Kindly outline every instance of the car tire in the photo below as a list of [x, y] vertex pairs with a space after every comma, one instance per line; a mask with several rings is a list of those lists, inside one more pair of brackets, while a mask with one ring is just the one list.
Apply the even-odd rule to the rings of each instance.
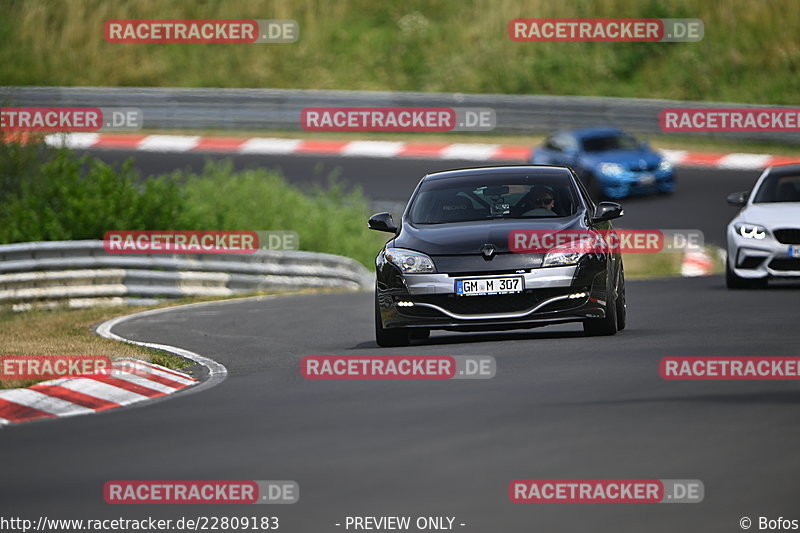
[[620, 265], [620, 270], [616, 302], [615, 301], [616, 308], [617, 330], [620, 331], [624, 330], [626, 326], [626, 303], [625, 286], [624, 269]]
[[409, 328], [409, 338], [412, 340], [425, 340], [430, 338], [431, 333], [430, 329], [422, 328]]
[[727, 259], [726, 262], [726, 270], [725, 275], [727, 289], [753, 289], [764, 288], [767, 286], [768, 282], [766, 277], [753, 279], [740, 277], [731, 269]]
[[410, 343], [410, 336], [407, 328], [399, 328], [385, 329], [382, 324], [378, 299], [376, 291], [375, 296], [375, 339], [377, 344], [382, 347], [393, 347], [408, 346]]
[[[586, 336], [607, 336], [616, 334], [618, 330], [617, 317], [618, 299], [616, 296], [613, 302], [606, 302], [606, 314], [605, 318], [599, 319], [588, 319], [583, 321], [583, 331]], [[609, 284], [607, 295], [612, 295], [613, 293]]]

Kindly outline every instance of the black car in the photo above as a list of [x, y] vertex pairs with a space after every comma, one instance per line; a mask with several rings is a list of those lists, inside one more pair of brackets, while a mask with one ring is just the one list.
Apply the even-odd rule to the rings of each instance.
[[406, 346], [411, 340], [428, 338], [430, 330], [477, 331], [529, 328], [558, 323], [581, 322], [587, 335], [612, 335], [625, 327], [625, 292], [622, 256], [613, 250], [558, 248], [521, 253], [510, 239], [521, 232], [595, 232], [612, 230], [610, 220], [623, 216], [621, 205], [611, 202], [594, 203], [573, 171], [569, 167], [529, 165], [484, 167], [444, 171], [425, 175], [414, 191], [397, 227], [389, 213], [378, 213], [369, 219], [369, 228], [395, 234], [376, 257], [375, 323], [376, 339], [380, 346]]

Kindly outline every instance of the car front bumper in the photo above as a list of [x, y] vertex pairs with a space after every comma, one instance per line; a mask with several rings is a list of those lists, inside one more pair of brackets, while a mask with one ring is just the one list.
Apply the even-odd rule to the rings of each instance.
[[753, 279], [762, 279], [767, 277], [778, 278], [800, 278], [800, 258], [789, 256], [789, 250], [790, 246], [800, 250], [800, 245], [789, 245], [778, 242], [770, 233], [765, 238], [760, 240], [743, 237], [736, 232], [733, 225], [729, 225], [727, 232], [727, 256], [728, 264], [736, 275], [742, 278]]
[[[606, 271], [601, 261], [583, 261], [578, 265], [530, 269], [523, 273], [491, 274], [482, 275], [416, 274], [403, 276], [402, 286], [389, 287], [379, 282], [377, 286], [378, 303], [384, 328], [402, 327], [477, 331], [528, 328], [557, 323], [575, 322], [593, 318], [606, 317], [607, 290]], [[455, 294], [455, 281], [461, 278], [492, 278], [521, 275], [526, 279], [522, 293], [473, 296], [460, 296]]]

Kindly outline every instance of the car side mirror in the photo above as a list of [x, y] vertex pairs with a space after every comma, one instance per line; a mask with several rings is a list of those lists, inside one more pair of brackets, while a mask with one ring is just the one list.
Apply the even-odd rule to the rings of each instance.
[[749, 196], [750, 192], [748, 191], [733, 193], [727, 196], [727, 203], [736, 206], [743, 206], [747, 203]]
[[391, 214], [387, 212], [384, 212], [372, 215], [369, 219], [368, 224], [369, 229], [393, 233], [396, 233], [398, 229], [394, 222]]
[[644, 151], [650, 151], [651, 149], [649, 142], [645, 140], [646, 141], [642, 141], [640, 145], [643, 152]]
[[623, 216], [624, 212], [622, 206], [615, 202], [599, 202], [596, 207], [592, 218], [592, 222], [598, 222], [611, 220]]

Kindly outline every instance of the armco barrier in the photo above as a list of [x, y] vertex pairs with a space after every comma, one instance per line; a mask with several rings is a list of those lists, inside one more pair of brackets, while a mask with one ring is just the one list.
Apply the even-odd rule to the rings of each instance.
[[107, 254], [100, 240], [19, 243], [0, 246], [0, 306], [10, 306], [16, 310], [58, 306], [83, 307], [95, 305], [152, 303], [156, 298], [175, 298], [199, 296], [224, 296], [257, 291], [278, 291], [317, 288], [365, 289], [372, 286], [371, 275], [363, 265], [349, 258], [327, 254], [298, 251], [275, 251], [259, 250], [252, 254], [134, 255]]
[[[659, 121], [660, 111], [666, 108], [742, 107], [779, 110], [781, 106], [629, 98], [483, 94], [257, 89], [213, 89], [98, 87], [0, 87], [0, 101], [2, 105], [25, 106], [48, 106], [135, 107], [143, 110], [144, 128], [159, 130], [192, 129], [245, 130], [300, 130], [300, 112], [307, 107], [481, 107], [495, 109], [497, 124], [494, 132], [506, 134], [525, 134], [546, 133], [557, 129], [594, 126], [614, 126], [645, 135], [662, 134]], [[688, 135], [800, 144], [800, 132], [756, 132], [752, 133], [680, 133]]]

